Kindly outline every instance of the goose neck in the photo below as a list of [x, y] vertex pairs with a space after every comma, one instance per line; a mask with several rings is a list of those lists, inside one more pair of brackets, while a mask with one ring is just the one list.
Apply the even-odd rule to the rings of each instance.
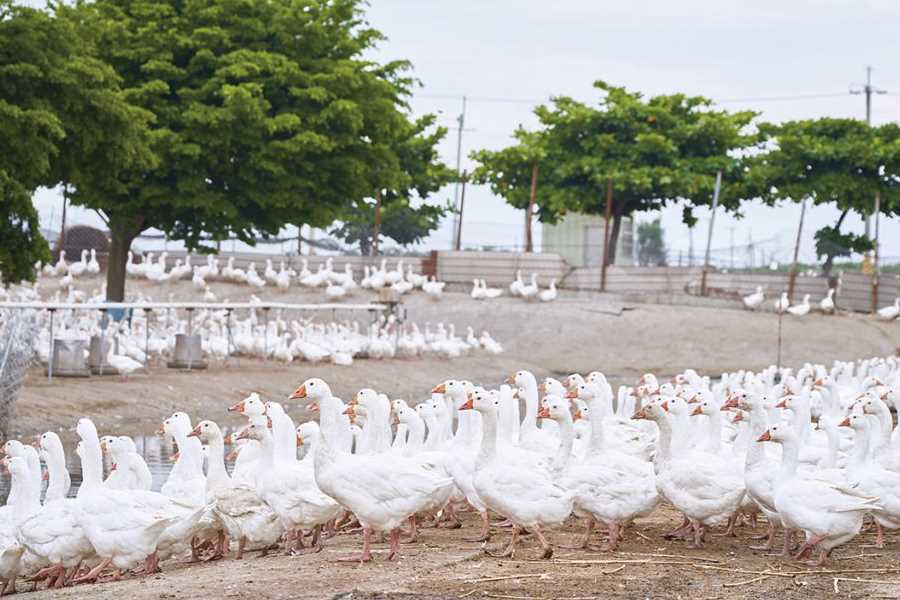
[[[497, 450], [497, 416], [495, 411], [487, 411], [480, 413], [482, 422], [481, 443], [476, 465], [485, 465], [492, 461], [496, 456]], [[467, 413], [475, 411], [464, 411]]]
[[574, 441], [574, 427], [571, 419], [562, 419], [557, 422], [559, 426], [560, 441], [556, 457], [553, 464], [554, 470], [561, 470], [565, 468], [572, 454], [572, 449]]

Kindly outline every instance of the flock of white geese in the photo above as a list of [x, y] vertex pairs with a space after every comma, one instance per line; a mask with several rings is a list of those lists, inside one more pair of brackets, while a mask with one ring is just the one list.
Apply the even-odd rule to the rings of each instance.
[[[772, 305], [776, 313], [782, 314], [787, 313], [797, 317], [804, 317], [813, 310], [813, 306], [810, 302], [811, 295], [806, 293], [798, 304], [791, 304], [787, 291], [782, 291], [780, 295], [773, 301]], [[758, 310], [764, 306], [765, 298], [765, 293], [762, 286], [757, 286], [754, 292], [742, 297], [742, 301], [745, 307], [750, 310]], [[892, 304], [884, 306], [878, 309], [876, 314], [879, 319], [885, 321], [892, 321], [900, 317], [900, 298], [896, 298]], [[836, 289], [830, 287], [825, 296], [818, 301], [818, 310], [824, 314], [835, 314], [836, 306], [834, 298]]]
[[[325, 321], [308, 318], [290, 318], [287, 311], [275, 308], [270, 316], [263, 308], [229, 311], [222, 309], [196, 309], [190, 320], [174, 309], [154, 309], [149, 312], [133, 311], [130, 318], [116, 322], [104, 319], [100, 311], [59, 309], [54, 316], [53, 338], [65, 340], [86, 340], [100, 333], [113, 341], [105, 358], [112, 370], [127, 375], [144, 367], [150, 359], [166, 360], [174, 354], [176, 334], [190, 332], [201, 337], [203, 354], [206, 358], [221, 362], [234, 355], [273, 360], [286, 364], [296, 361], [325, 362], [348, 366], [357, 358], [385, 359], [430, 356], [451, 359], [477, 352], [495, 355], [503, 352], [503, 347], [486, 329], [478, 333], [470, 326], [458, 333], [453, 323], [425, 323], [423, 327], [414, 322], [398, 322], [395, 316], [381, 317], [364, 326], [357, 320]], [[32, 345], [41, 363], [47, 364], [50, 357], [50, 312], [36, 310], [32, 314], [38, 331]], [[42, 301], [33, 285], [4, 292], [5, 298], [26, 302]], [[93, 303], [102, 303], [105, 297], [101, 289], [84, 300]], [[141, 295], [133, 299], [137, 302], [153, 302], [152, 298]], [[262, 302], [252, 295], [250, 304]], [[52, 297], [51, 302], [62, 301], [60, 297]]]
[[[577, 547], [592, 547], [594, 524], [606, 525], [606, 550], [614, 551], [634, 520], [650, 514], [664, 499], [683, 515], [683, 523], [667, 535], [700, 547], [708, 528], [723, 523], [731, 534], [738, 519], [766, 517], [769, 549], [775, 544], [776, 528], [783, 528], [783, 552], [799, 559], [816, 552], [821, 565], [832, 550], [859, 534], [865, 519], [870, 517], [883, 545], [882, 530], [900, 528], [900, 435], [892, 426], [891, 407], [897, 409], [900, 361], [890, 358], [824, 366], [808, 364], [797, 370], [725, 373], [716, 383], [689, 370], [664, 383], [646, 373], [635, 387], [621, 386], [615, 395], [602, 372], [538, 381], [530, 371], [519, 371], [494, 390], [460, 379], [436, 384], [427, 400], [413, 404], [363, 388], [347, 403], [336, 397], [323, 379], [308, 378], [287, 399], [318, 412], [318, 420], [296, 425], [284, 404], [251, 395], [228, 409], [247, 418], [246, 426], [228, 437], [214, 420], [192, 421], [183, 411], [164, 419], [161, 431], [177, 444], [178, 456], [161, 490], [152, 492], [149, 471], [129, 437], [99, 436], [93, 421], [82, 417], [76, 427], [83, 480], [73, 498], [61, 438], [49, 431], [30, 444], [10, 439], [2, 448], [11, 480], [9, 500], [0, 510], [0, 580], [11, 590], [17, 577], [48, 580], [51, 587], [94, 581], [109, 569], [117, 579], [125, 570], [157, 571], [160, 561], [175, 557], [208, 560], [257, 549], [267, 553], [281, 546], [293, 554], [319, 551], [327, 538], [350, 526], [362, 528], [362, 552], [346, 560], [372, 561], [371, 545], [378, 534], [390, 537], [388, 561], [399, 557], [401, 534], [415, 535], [422, 519], [459, 526], [458, 512], [466, 505], [480, 515], [480, 531], [472, 541], [485, 543], [491, 538], [490, 512], [501, 516], [511, 528], [510, 542], [490, 555], [513, 557], [523, 531], [533, 534], [546, 558], [554, 552], [547, 533], [573, 516], [585, 521]], [[226, 468], [227, 437], [233, 438], [237, 458], [230, 474]], [[114, 467], [104, 480], [103, 453], [109, 453]], [[794, 547], [794, 534], [802, 534], [799, 547]]]

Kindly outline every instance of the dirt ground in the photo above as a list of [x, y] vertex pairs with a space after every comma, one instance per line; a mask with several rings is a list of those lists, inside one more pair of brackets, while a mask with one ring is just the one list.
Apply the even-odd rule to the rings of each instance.
[[[526, 368], [541, 376], [602, 369], [616, 383], [629, 383], [648, 371], [667, 376], [689, 367], [712, 376], [738, 368], [760, 369], [776, 361], [778, 322], [772, 313], [751, 313], [732, 305], [687, 306], [625, 302], [614, 297], [563, 293], [558, 301], [546, 305], [507, 298], [476, 303], [465, 293], [449, 293], [438, 303], [417, 294], [406, 298], [409, 321], [454, 323], [462, 335], [466, 326], [488, 330], [507, 350], [498, 357], [477, 353], [458, 359], [358, 360], [350, 367], [301, 363], [285, 365], [243, 358], [212, 365], [206, 371], [178, 372], [155, 364], [144, 374], [47, 381], [41, 369], [31, 371], [19, 400], [12, 431], [18, 436], [73, 427], [78, 416], [91, 415], [101, 429], [144, 434], [157, 429], [161, 418], [177, 409], [234, 426], [241, 422], [224, 409], [252, 390], [269, 399], [285, 398], [304, 378], [318, 375], [330, 383], [336, 395], [346, 398], [364, 386], [413, 401], [427, 397], [431, 386], [451, 376], [497, 386], [510, 371]], [[681, 543], [661, 540], [660, 533], [676, 526], [679, 519], [671, 509], [662, 508], [630, 530], [616, 555], [559, 549], [551, 561], [533, 561], [538, 547], [528, 538], [515, 560], [496, 560], [483, 554], [478, 544], [463, 541], [477, 530], [471, 514], [460, 531], [425, 529], [418, 543], [406, 546], [399, 563], [383, 563], [383, 544], [375, 563], [360, 566], [334, 563], [335, 557], [358, 551], [360, 535], [339, 535], [320, 555], [301, 557], [274, 556], [190, 566], [169, 562], [160, 575], [53, 592], [40, 591], [28, 598], [274, 598], [504, 598], [512, 600], [539, 598], [900, 598], [900, 554], [897, 535], [889, 535], [886, 550], [872, 548], [873, 535], [867, 533], [837, 551], [828, 569], [810, 569], [749, 548], [749, 527], [742, 528], [737, 539], [712, 536], [704, 550], [689, 550]], [[790, 365], [895, 354], [900, 343], [900, 323], [883, 323], [864, 315], [811, 316], [783, 319], [783, 364]], [[166, 286], [129, 282], [129, 288], [158, 298], [198, 299], [188, 283]], [[264, 290], [260, 297], [297, 302], [325, 301], [322, 292]], [[219, 299], [244, 300], [250, 296], [246, 287], [212, 284]], [[551, 535], [553, 541], [565, 543], [575, 538], [575, 522]], [[312, 417], [301, 406], [287, 405], [298, 422]], [[362, 294], [348, 301], [368, 301]], [[495, 541], [508, 533], [497, 529]]]
[[[257, 600], [289, 598], [418, 599], [498, 598], [511, 600], [621, 598], [664, 599], [691, 598], [740, 600], [762, 598], [864, 598], [883, 599], [900, 597], [900, 557], [897, 534], [888, 534], [888, 550], [873, 549], [874, 534], [864, 534], [834, 553], [831, 563], [822, 568], [813, 568], [761, 551], [747, 549], [752, 544], [750, 527], [739, 528], [737, 538], [710, 536], [705, 549], [688, 550], [683, 543], [663, 540], [659, 535], [680, 522], [673, 510], [663, 506], [649, 518], [636, 521], [616, 554], [558, 549], [551, 560], [538, 560], [539, 547], [531, 537], [525, 537], [514, 560], [490, 558], [477, 543], [463, 541], [477, 532], [476, 518], [467, 514], [463, 529], [423, 529], [417, 543], [403, 546], [400, 562], [385, 562], [386, 544], [377, 544], [374, 563], [337, 563], [336, 558], [359, 552], [360, 535], [341, 535], [327, 541], [324, 552], [300, 557], [246, 555], [245, 559], [187, 566], [170, 560], [159, 575], [27, 595], [35, 600], [58, 598], [110, 600], [133, 599], [227, 598]], [[552, 542], [571, 545], [581, 525], [574, 522], [549, 535]], [[508, 531], [496, 529], [489, 547], [496, 548], [507, 539]], [[765, 532], [762, 524], [755, 533]]]

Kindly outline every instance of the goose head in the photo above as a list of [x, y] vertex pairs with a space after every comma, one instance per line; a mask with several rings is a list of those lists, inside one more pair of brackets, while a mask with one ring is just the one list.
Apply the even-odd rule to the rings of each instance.
[[432, 389], [432, 393], [440, 393], [451, 399], [456, 407], [460, 409], [460, 405], [466, 401], [466, 387], [462, 381], [450, 379], [439, 384]]
[[792, 428], [785, 423], [780, 423], [770, 426], [757, 440], [757, 442], [769, 442], [782, 443], [786, 441], [794, 440], [797, 437]]
[[497, 407], [492, 396], [484, 389], [478, 388], [468, 393], [465, 401], [459, 408], [459, 410], [474, 410], [483, 414], [496, 414]]
[[215, 422], [207, 420], [202, 420], [188, 435], [188, 437], [197, 437], [202, 441], [200, 442], [208, 443], [212, 441], [223, 441], [224, 439], [220, 428]]
[[631, 419], [638, 420], [650, 420], [659, 422], [667, 418], [667, 416], [669, 409], [669, 400], [656, 400], [648, 402], [647, 404], [635, 412]]
[[716, 415], [720, 408], [710, 399], [706, 399], [697, 403], [691, 414], [693, 416], [703, 415], [710, 416]]
[[320, 425], [314, 421], [308, 421], [299, 425], [296, 429], [298, 444], [298, 446], [306, 445], [310, 444], [320, 436]]
[[297, 399], [308, 399], [312, 401], [318, 401], [331, 396], [331, 391], [327, 383], [323, 380], [319, 378], [311, 378], [304, 381], [292, 394], [289, 398], [290, 400]]
[[554, 395], [549, 395], [544, 398], [544, 404], [538, 413], [538, 418], [551, 419], [559, 423], [572, 421], [572, 416], [569, 402], [558, 396]]
[[564, 378], [562, 382], [563, 386], [570, 390], [580, 384], [584, 383], [584, 377], [578, 373], [572, 373]]

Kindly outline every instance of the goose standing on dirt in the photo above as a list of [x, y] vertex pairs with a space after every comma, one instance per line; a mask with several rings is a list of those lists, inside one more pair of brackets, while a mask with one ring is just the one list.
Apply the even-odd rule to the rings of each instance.
[[782, 292], [779, 298], [774, 301], [774, 308], [776, 312], [780, 314], [786, 312], [790, 305], [790, 301], [787, 292]]
[[826, 296], [820, 301], [819, 305], [820, 309], [823, 313], [830, 314], [834, 313], [835, 309], [834, 294], [835, 296], [835, 288], [830, 288], [828, 291]]
[[756, 291], [742, 298], [744, 304], [746, 308], [753, 310], [761, 306], [765, 298], [762, 286], [757, 286]]
[[890, 321], [896, 319], [900, 313], [900, 297], [895, 299], [894, 304], [879, 308], [877, 312], [880, 320]]
[[796, 305], [790, 306], [787, 309], [788, 312], [793, 315], [798, 317], [802, 317], [806, 315], [810, 312], [811, 307], [809, 302], [810, 294], [805, 294], [801, 303]]

